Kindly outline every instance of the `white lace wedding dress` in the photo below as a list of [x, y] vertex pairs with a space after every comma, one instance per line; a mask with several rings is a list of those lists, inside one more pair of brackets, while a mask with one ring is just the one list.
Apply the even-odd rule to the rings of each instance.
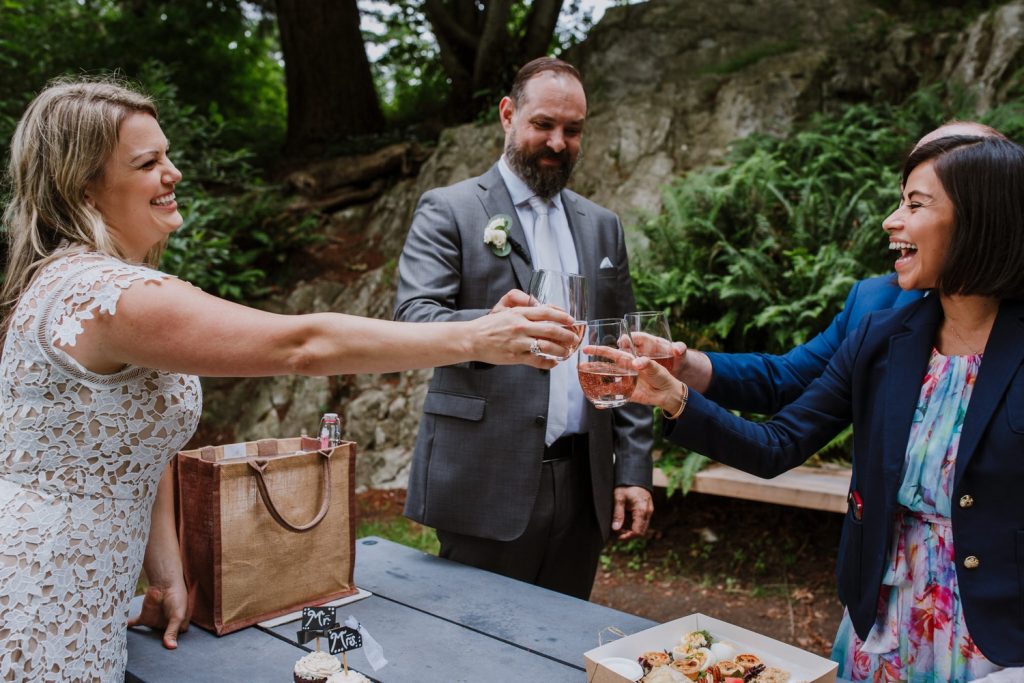
[[185, 444], [197, 426], [202, 404], [198, 378], [130, 366], [107, 376], [88, 371], [54, 344], [72, 345], [82, 330], [82, 322], [102, 314], [114, 315], [121, 292], [136, 281], [157, 281], [171, 276], [101, 255], [80, 253], [57, 259], [45, 267], [21, 298], [10, 322], [0, 367], [0, 681], [124, 681], [127, 611], [141, 568], [158, 481], [172, 455]]

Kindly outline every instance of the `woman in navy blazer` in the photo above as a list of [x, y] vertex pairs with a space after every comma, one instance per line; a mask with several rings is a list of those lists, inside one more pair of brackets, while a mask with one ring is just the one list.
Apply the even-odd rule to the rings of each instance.
[[[741, 419], [687, 387], [646, 357], [633, 361], [641, 379], [632, 400], [660, 406], [665, 414], [665, 434], [671, 441], [758, 476], [770, 478], [804, 462], [852, 422], [854, 429], [853, 477], [837, 566], [839, 595], [847, 609], [833, 655], [841, 662], [840, 676], [856, 680], [883, 674], [882, 680], [970, 680], [1003, 667], [1024, 667], [1024, 149], [1010, 141], [957, 135], [939, 139], [915, 149], [904, 166], [902, 204], [882, 224], [897, 255], [895, 269], [902, 289], [931, 289], [936, 293], [899, 309], [875, 312], [843, 343], [822, 377], [768, 423], [755, 423]], [[942, 568], [950, 578], [950, 614], [936, 610], [898, 614], [921, 597], [899, 592], [913, 588], [913, 576], [890, 582], [904, 555], [922, 550], [902, 546], [910, 519], [953, 541]], [[943, 465], [921, 475], [944, 480], [946, 489], [927, 492], [948, 515], [920, 515], [902, 505], [908, 474], [923, 461], [911, 459], [913, 448], [926, 448], [931, 439], [945, 451]], [[936, 382], [953, 389], [962, 402], [940, 417], [952, 435], [946, 446], [935, 433], [916, 430]], [[922, 645], [900, 630], [943, 628], [946, 621], [959, 619], [959, 639]], [[935, 367], [955, 367], [972, 363], [977, 374], [934, 377]], [[888, 628], [891, 651], [878, 650]]]

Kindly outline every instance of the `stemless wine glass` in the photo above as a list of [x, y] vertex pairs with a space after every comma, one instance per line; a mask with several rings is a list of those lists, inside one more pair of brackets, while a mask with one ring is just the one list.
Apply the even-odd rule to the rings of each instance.
[[636, 354], [640, 356], [646, 356], [672, 372], [674, 363], [674, 356], [672, 348], [672, 341], [667, 319], [664, 313], [659, 311], [639, 311], [627, 313], [624, 318], [626, 325], [634, 344]]
[[559, 361], [563, 361], [570, 357], [581, 341], [586, 323], [586, 278], [582, 275], [542, 269], [534, 272], [529, 287], [529, 294], [533, 303], [552, 305], [564, 311], [574, 318], [574, 323], [569, 329], [576, 334], [576, 342], [565, 355], [559, 356], [543, 353], [537, 354], [543, 357]]
[[584, 347], [580, 348], [577, 367], [580, 384], [586, 397], [598, 408], [606, 408], [624, 405], [633, 393], [637, 383], [637, 371], [623, 366], [623, 353], [635, 358], [633, 342], [627, 331], [623, 318], [587, 320]]

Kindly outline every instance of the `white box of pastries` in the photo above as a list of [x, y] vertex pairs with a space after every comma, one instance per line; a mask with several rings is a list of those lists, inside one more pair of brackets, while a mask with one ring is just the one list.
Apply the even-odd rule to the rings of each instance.
[[837, 674], [837, 663], [746, 629], [697, 613], [656, 626], [598, 647], [584, 653], [588, 683], [688, 683], [693, 680], [702, 683], [734, 683], [735, 679], [773, 683], [835, 683]]

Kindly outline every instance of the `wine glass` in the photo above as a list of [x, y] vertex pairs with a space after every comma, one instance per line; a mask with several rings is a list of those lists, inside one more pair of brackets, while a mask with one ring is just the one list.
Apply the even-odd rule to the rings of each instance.
[[576, 334], [576, 341], [565, 355], [559, 356], [539, 352], [539, 356], [559, 361], [563, 361], [570, 357], [581, 341], [586, 323], [586, 278], [581, 275], [551, 270], [541, 269], [534, 272], [529, 287], [529, 294], [533, 304], [543, 304], [555, 306], [573, 317], [575, 323], [567, 328]]
[[579, 349], [577, 370], [581, 387], [586, 397], [598, 408], [605, 408], [621, 406], [627, 403], [637, 385], [637, 370], [625, 366], [624, 359], [635, 357], [634, 345], [622, 318], [587, 320], [585, 336], [587, 345]]
[[671, 335], [667, 319], [664, 313], [659, 311], [639, 311], [628, 313], [623, 317], [635, 347], [636, 354], [640, 356], [646, 356], [666, 368], [669, 372], [673, 372], [674, 358]]

